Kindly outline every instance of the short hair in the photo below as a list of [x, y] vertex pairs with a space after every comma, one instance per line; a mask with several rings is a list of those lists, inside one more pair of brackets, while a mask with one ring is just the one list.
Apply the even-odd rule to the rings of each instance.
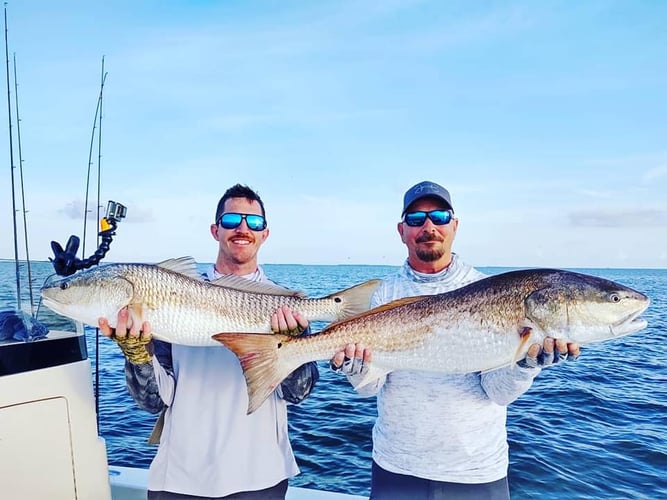
[[256, 201], [259, 203], [261, 210], [261, 215], [266, 217], [264, 205], [258, 193], [246, 185], [237, 184], [227, 189], [227, 190], [220, 199], [217, 206], [215, 220], [216, 223], [224, 212], [224, 206], [226, 201], [231, 198], [244, 198], [250, 201]]

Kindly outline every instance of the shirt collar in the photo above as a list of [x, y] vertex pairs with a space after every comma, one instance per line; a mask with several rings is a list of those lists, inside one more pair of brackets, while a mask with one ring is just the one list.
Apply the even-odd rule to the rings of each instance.
[[[254, 272], [240, 276], [251, 281], [262, 281], [266, 278], [263, 270], [259, 265]], [[214, 264], [208, 269], [207, 275], [210, 281], [213, 281], [227, 275], [218, 272]]]
[[411, 280], [417, 282], [431, 282], [440, 281], [454, 269], [458, 267], [458, 256], [454, 253], [452, 253], [452, 259], [449, 265], [444, 269], [436, 273], [422, 273], [415, 270], [410, 266], [407, 258], [402, 269], [402, 273]]

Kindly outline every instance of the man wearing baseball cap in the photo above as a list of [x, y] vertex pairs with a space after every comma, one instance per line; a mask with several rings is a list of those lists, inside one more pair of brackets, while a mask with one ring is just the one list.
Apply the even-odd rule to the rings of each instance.
[[444, 203], [446, 209], [453, 210], [450, 194], [447, 189], [433, 182], [423, 181], [413, 186], [405, 193], [404, 198], [403, 210], [402, 214], [403, 216], [410, 206], [410, 205], [419, 199], [429, 197], [438, 199]]
[[[527, 390], [542, 367], [579, 355], [579, 346], [548, 338], [543, 345], [534, 344], [529, 348], [527, 357], [514, 366], [484, 373], [450, 374], [396, 370], [358, 389], [362, 396], [377, 395], [378, 416], [373, 429], [373, 451], [371, 498], [375, 500], [509, 499], [507, 475], [509, 462], [506, 429], [506, 406]], [[448, 292], [483, 278], [484, 274], [462, 261], [452, 250], [458, 225], [449, 191], [437, 183], [425, 180], [409, 188], [404, 196], [401, 217], [396, 229], [408, 250], [407, 260], [396, 274], [385, 279], [371, 299], [372, 308], [400, 298]], [[335, 371], [345, 373], [355, 388], [372, 362], [372, 353], [361, 344], [350, 344], [331, 359], [330, 366]]]

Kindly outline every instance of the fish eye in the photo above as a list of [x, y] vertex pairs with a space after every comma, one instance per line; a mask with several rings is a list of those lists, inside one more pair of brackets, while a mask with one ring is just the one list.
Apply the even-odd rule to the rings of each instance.
[[68, 282], [64, 282], [60, 285], [60, 289], [63, 290], [65, 290], [69, 288], [69, 284]]
[[611, 302], [617, 303], [621, 301], [621, 299], [620, 295], [616, 293], [612, 293], [611, 295], [610, 293], [610, 298]]

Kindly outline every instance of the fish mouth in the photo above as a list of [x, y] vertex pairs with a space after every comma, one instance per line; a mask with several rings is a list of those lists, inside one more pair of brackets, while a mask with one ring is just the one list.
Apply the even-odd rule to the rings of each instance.
[[55, 312], [60, 313], [60, 303], [57, 301], [51, 298], [46, 295], [42, 294], [41, 301], [43, 305], [44, 305]]
[[41, 297], [41, 304], [42, 304], [58, 314], [63, 314], [66, 305], [62, 303], [54, 298], [49, 296], [42, 292]]
[[614, 337], [618, 337], [637, 332], [647, 327], [648, 324], [646, 320], [639, 316], [645, 312], [649, 305], [648, 301], [642, 308], [635, 312], [628, 315], [618, 322], [610, 326], [610, 330]]
[[40, 291], [41, 299], [42, 303], [47, 306], [56, 305], [59, 303], [55, 297], [54, 298], [53, 288], [42, 288]]

